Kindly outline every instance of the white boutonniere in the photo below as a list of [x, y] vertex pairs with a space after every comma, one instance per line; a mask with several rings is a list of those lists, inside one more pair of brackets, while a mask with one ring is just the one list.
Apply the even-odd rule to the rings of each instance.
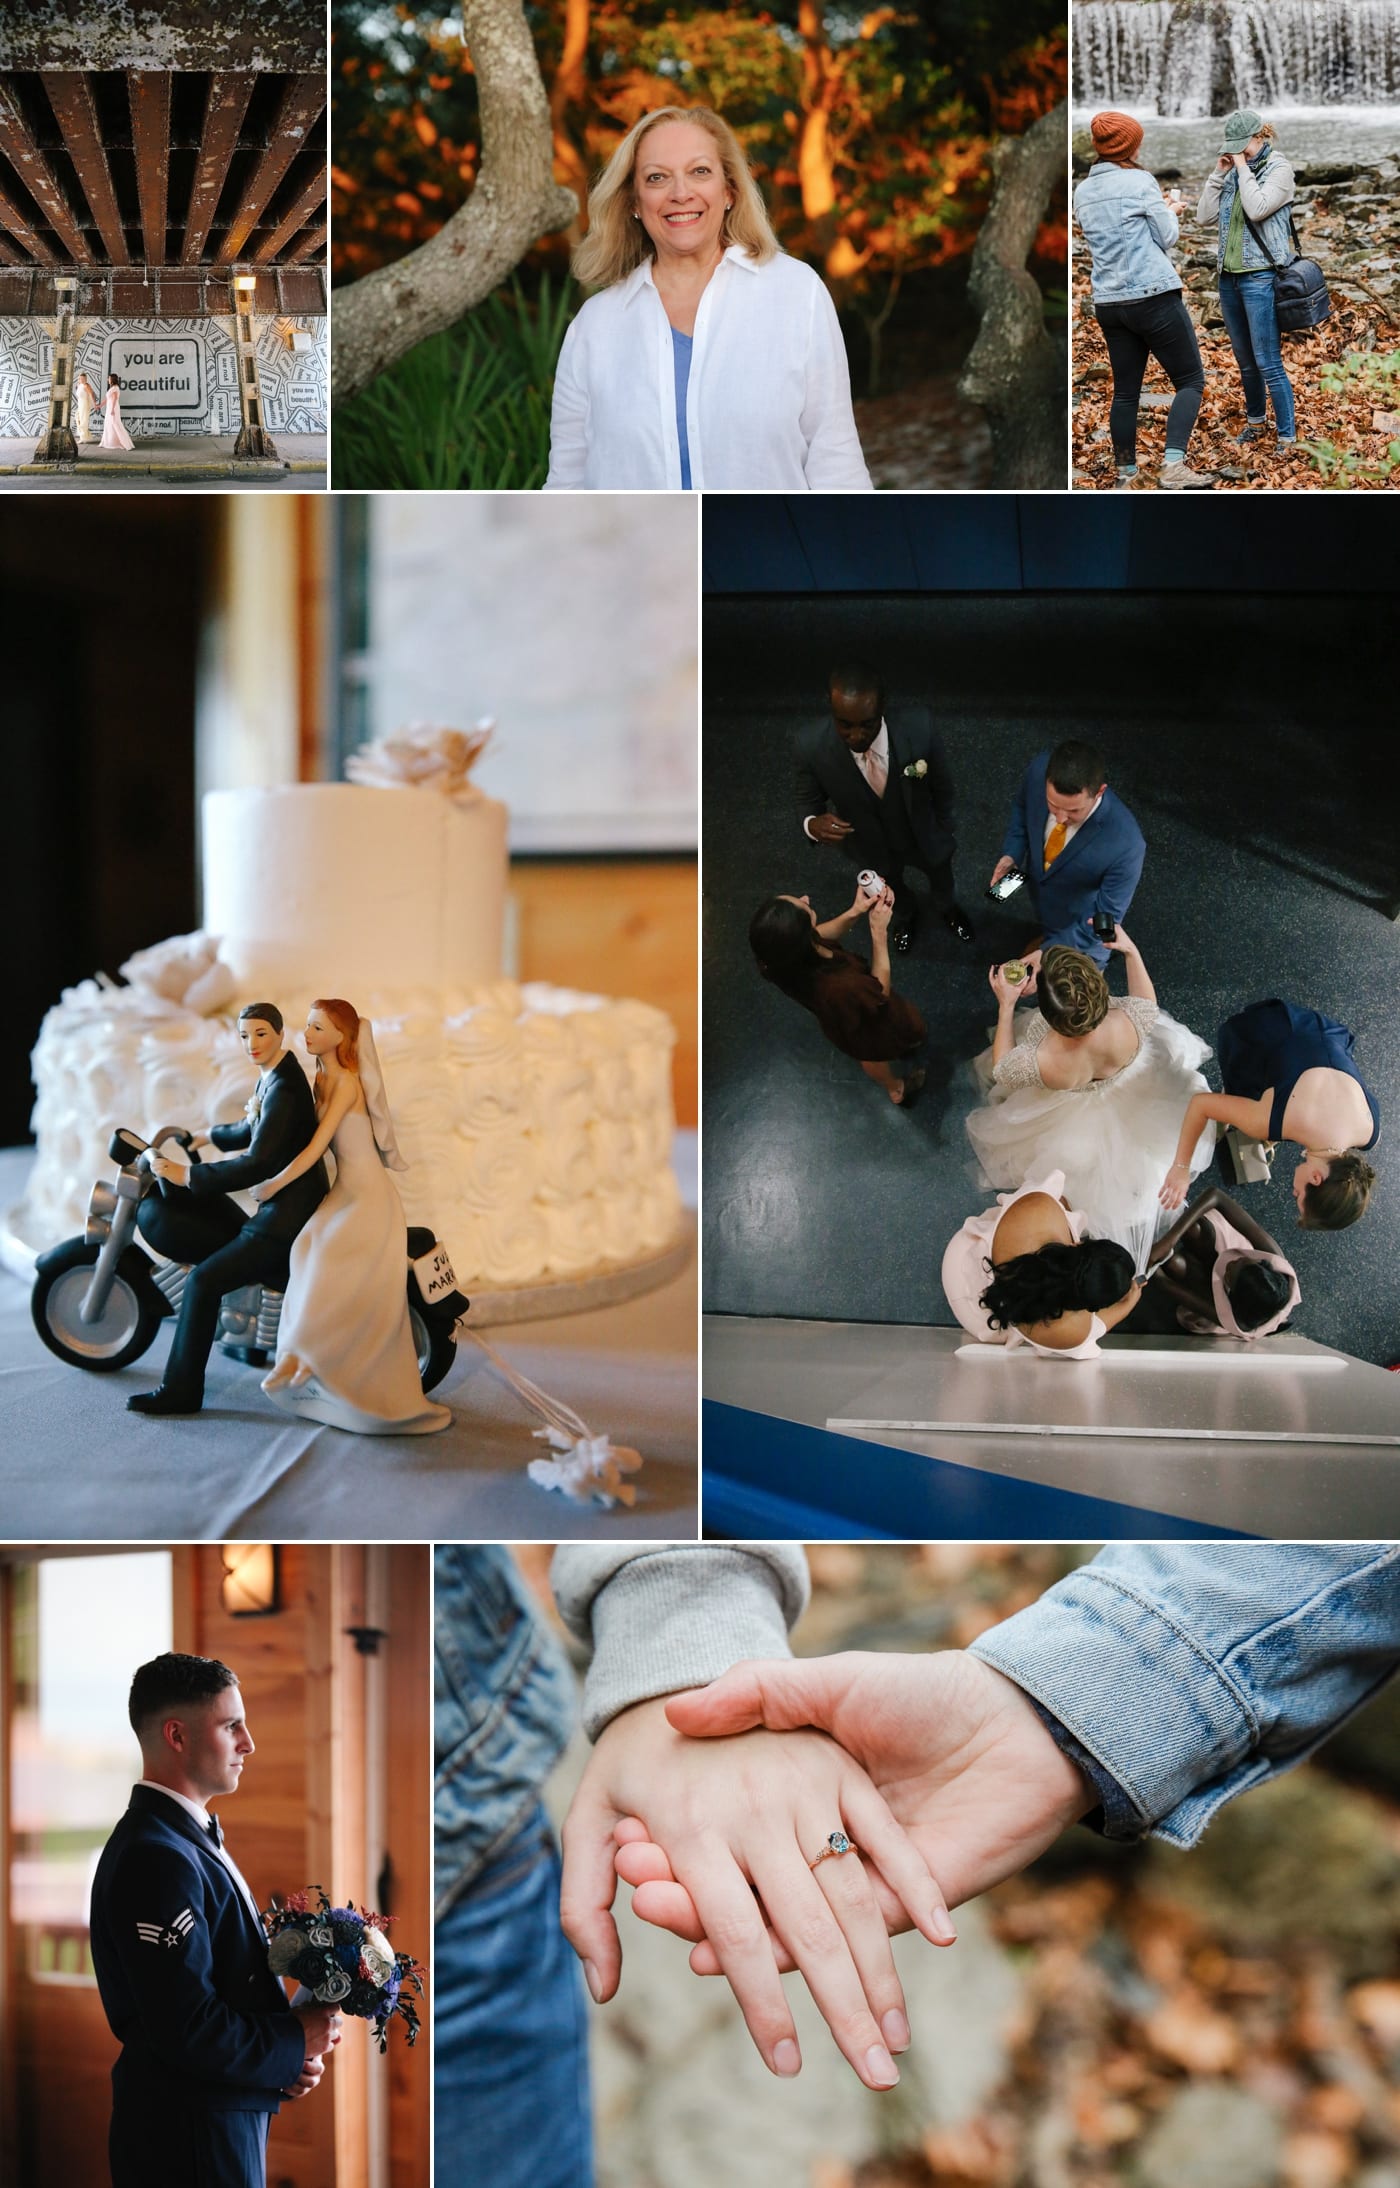
[[903, 773], [906, 778], [917, 780], [922, 780], [928, 773], [928, 764], [925, 759], [920, 758], [904, 766]]

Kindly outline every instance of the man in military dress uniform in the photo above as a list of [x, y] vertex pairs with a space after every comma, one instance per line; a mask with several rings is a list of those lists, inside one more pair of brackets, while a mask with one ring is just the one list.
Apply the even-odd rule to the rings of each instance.
[[265, 2188], [267, 2130], [283, 2099], [303, 2097], [316, 2087], [339, 2031], [339, 2015], [314, 2001], [293, 2009], [268, 1963], [268, 1943], [250, 1889], [224, 1847], [218, 1819], [207, 1811], [210, 1799], [237, 1791], [245, 1761], [253, 1752], [236, 1674], [218, 1660], [168, 1653], [139, 1668], [133, 1681], [128, 1714], [141, 1747], [143, 1775], [100, 1857], [91, 1892], [91, 1951], [103, 2008], [122, 2049], [113, 2070], [113, 2114], [109, 2142], [112, 2188]]

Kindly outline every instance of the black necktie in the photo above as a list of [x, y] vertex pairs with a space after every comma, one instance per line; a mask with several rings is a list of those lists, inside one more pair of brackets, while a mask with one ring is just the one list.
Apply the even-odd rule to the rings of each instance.
[[206, 1826], [207, 1832], [216, 1847], [221, 1847], [223, 1842], [223, 1833], [217, 1814], [210, 1813]]

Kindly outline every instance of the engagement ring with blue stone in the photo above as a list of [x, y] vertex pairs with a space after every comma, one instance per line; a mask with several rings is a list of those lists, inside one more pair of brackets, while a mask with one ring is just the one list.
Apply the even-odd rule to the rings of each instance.
[[860, 1853], [858, 1849], [843, 1831], [837, 1830], [829, 1834], [825, 1845], [822, 1850], [808, 1865], [813, 1869], [823, 1861], [833, 1856], [839, 1856], [851, 1852]]

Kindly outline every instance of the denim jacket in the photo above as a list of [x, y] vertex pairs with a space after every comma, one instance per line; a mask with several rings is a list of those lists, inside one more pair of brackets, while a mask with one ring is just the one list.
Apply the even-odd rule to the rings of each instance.
[[576, 1679], [564, 1653], [537, 1612], [507, 1550], [497, 1545], [438, 1545], [435, 1554], [435, 1786], [434, 1793], [436, 1912], [440, 1917], [530, 1817], [544, 1781], [567, 1742], [577, 1721]]
[[1195, 1844], [1223, 1804], [1303, 1761], [1400, 1668], [1400, 1545], [1362, 1544], [1117, 1545], [973, 1643], [971, 1652], [1017, 1683], [1042, 1708], [1098, 1766], [1087, 1770], [1101, 1796], [1106, 1835], [1131, 1839], [1151, 1834], [1183, 1848]]
[[[1282, 266], [1298, 255], [1291, 236], [1290, 213], [1296, 188], [1293, 168], [1276, 146], [1270, 146], [1266, 155], [1246, 164], [1249, 183], [1244, 190], [1244, 210], [1267, 246], [1267, 255], [1247, 225], [1242, 232], [1241, 263], [1244, 272], [1268, 270], [1271, 259]], [[1218, 222], [1217, 269], [1222, 271], [1233, 207], [1240, 192], [1239, 170], [1232, 166], [1227, 174], [1213, 168], [1196, 209], [1202, 223]]]
[[1182, 288], [1182, 279], [1166, 251], [1178, 238], [1178, 222], [1154, 177], [1146, 171], [1100, 160], [1074, 192], [1074, 211], [1092, 256], [1092, 291], [1095, 302], [1128, 302]]

